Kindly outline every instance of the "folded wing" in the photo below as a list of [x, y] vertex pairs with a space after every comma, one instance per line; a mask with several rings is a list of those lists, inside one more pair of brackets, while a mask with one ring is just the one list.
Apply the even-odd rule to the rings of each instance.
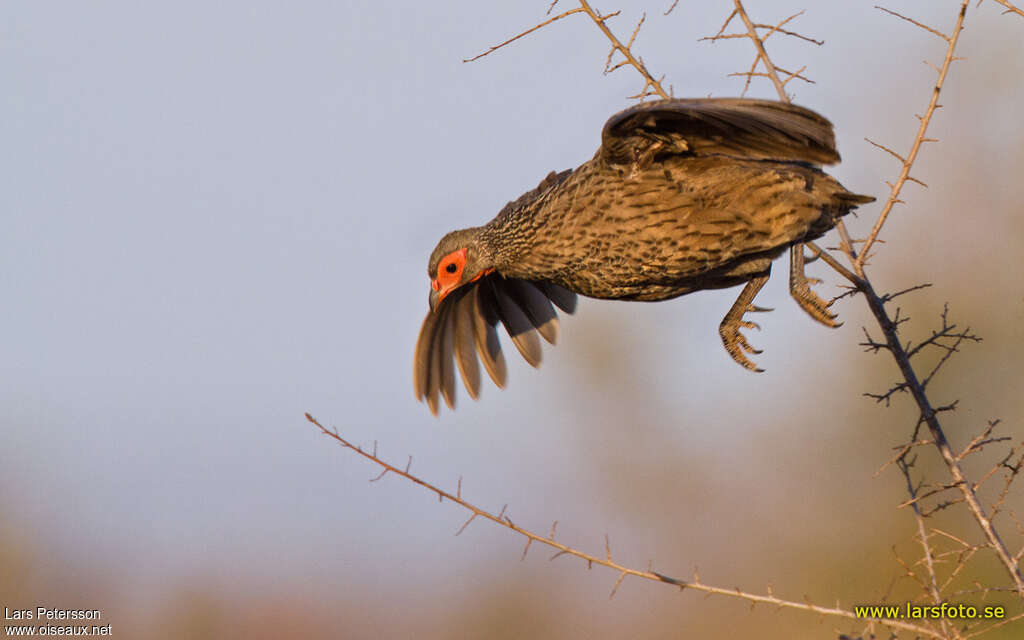
[[612, 116], [605, 125], [602, 134], [602, 157], [612, 164], [630, 164], [650, 151], [701, 154], [723, 154], [747, 158], [805, 162], [816, 164], [833, 164], [839, 161], [832, 126], [828, 120], [811, 110], [782, 102], [739, 98], [710, 98], [706, 99], [670, 99], [641, 103]]

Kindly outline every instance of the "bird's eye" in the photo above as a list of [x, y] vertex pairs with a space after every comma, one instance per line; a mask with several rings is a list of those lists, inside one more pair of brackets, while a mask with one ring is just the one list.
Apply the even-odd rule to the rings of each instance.
[[445, 268], [445, 270], [449, 273], [454, 274], [457, 270], [458, 269], [457, 265], [453, 262], [450, 262]]

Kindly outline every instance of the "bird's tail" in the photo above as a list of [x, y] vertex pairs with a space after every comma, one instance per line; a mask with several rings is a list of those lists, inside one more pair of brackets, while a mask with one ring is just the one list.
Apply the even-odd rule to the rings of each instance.
[[834, 198], [842, 204], [852, 208], [864, 204], [873, 202], [877, 199], [872, 196], [856, 194], [846, 191], [835, 194]]

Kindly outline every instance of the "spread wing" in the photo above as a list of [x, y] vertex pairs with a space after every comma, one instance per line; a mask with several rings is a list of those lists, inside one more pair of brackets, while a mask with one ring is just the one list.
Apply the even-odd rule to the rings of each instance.
[[475, 399], [479, 393], [481, 379], [479, 361], [498, 388], [504, 386], [507, 374], [505, 361], [498, 339], [496, 327], [500, 321], [525, 360], [535, 368], [541, 363], [541, 347], [538, 335], [551, 344], [557, 342], [558, 320], [554, 306], [571, 315], [576, 307], [576, 294], [555, 284], [506, 278], [496, 273], [454, 291], [445, 298], [434, 312], [428, 312], [420, 331], [414, 356], [414, 389], [417, 400], [425, 399], [432, 413], [437, 416], [439, 392], [450, 409], [455, 407], [456, 367], [470, 396]]
[[806, 162], [816, 164], [833, 164], [839, 161], [831, 123], [819, 114], [802, 107], [775, 101], [735, 98], [671, 99], [642, 103], [615, 114], [608, 120], [603, 129], [601, 155], [607, 161], [614, 164], [630, 164], [650, 153], [724, 154], [748, 158]]

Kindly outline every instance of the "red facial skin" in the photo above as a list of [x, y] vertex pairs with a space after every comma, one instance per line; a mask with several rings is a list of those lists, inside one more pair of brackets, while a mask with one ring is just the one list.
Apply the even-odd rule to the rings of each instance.
[[437, 276], [431, 283], [431, 290], [436, 293], [436, 303], [435, 296], [431, 295], [432, 309], [436, 307], [449, 293], [463, 284], [474, 282], [486, 275], [493, 273], [494, 269], [487, 269], [482, 271], [465, 283], [461, 282], [467, 258], [467, 248], [462, 248], [447, 255], [439, 261]]

